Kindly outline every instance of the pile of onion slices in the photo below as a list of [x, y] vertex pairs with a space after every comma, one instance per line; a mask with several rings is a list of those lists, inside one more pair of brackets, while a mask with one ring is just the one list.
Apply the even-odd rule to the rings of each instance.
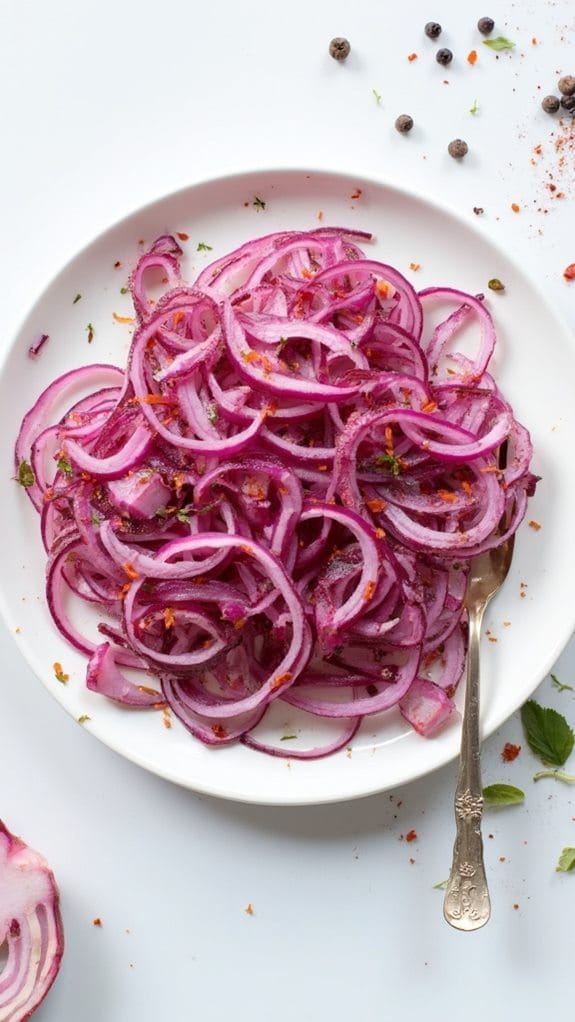
[[[62, 636], [88, 657], [87, 686], [132, 708], [169, 707], [192, 734], [211, 747], [240, 741], [258, 750], [294, 758], [317, 758], [349, 745], [362, 721], [395, 707], [420, 734], [432, 734], [453, 715], [453, 696], [464, 667], [467, 640], [462, 605], [469, 560], [517, 531], [536, 481], [530, 470], [532, 443], [488, 369], [497, 336], [483, 297], [446, 287], [416, 290], [396, 268], [366, 256], [359, 246], [371, 237], [360, 231], [325, 227], [262, 236], [217, 259], [188, 282], [182, 276], [182, 249], [171, 235], [162, 236], [140, 258], [129, 279], [136, 323], [125, 367], [98, 364], [72, 370], [49, 385], [23, 420], [16, 446], [16, 471], [39, 515], [47, 559], [47, 606]], [[310, 749], [263, 738], [259, 725], [271, 704], [279, 700], [305, 714], [337, 721], [337, 735]], [[70, 594], [98, 609], [98, 638], [84, 634], [69, 612]], [[496, 452], [506, 442], [507, 467], [500, 469]]]

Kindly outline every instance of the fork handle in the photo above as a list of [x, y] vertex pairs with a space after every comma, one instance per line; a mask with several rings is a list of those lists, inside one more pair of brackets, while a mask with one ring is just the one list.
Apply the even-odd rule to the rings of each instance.
[[483, 858], [483, 843], [481, 831], [483, 804], [480, 764], [479, 663], [480, 634], [485, 603], [478, 603], [468, 608], [469, 640], [465, 702], [462, 726], [460, 768], [455, 795], [456, 833], [451, 871], [444, 899], [444, 919], [459, 930], [476, 930], [490, 919], [491, 908]]

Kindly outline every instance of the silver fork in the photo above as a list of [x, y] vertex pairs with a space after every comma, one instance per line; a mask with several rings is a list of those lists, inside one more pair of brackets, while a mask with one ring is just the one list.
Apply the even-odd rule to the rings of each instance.
[[468, 616], [469, 638], [465, 700], [462, 727], [459, 774], [455, 794], [456, 834], [451, 871], [446, 890], [443, 910], [446, 921], [459, 930], [476, 930], [487, 923], [492, 912], [484, 865], [481, 826], [483, 803], [480, 762], [480, 723], [479, 700], [480, 665], [480, 635], [484, 612], [490, 600], [500, 588], [508, 573], [513, 553], [514, 535], [500, 546], [476, 557], [471, 562], [464, 601]]

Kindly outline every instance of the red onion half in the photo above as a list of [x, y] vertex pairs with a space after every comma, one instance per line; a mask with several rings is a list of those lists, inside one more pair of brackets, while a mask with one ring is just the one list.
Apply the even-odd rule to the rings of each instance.
[[8, 831], [0, 820], [0, 947], [7, 946], [7, 958], [3, 969], [0, 973], [0, 1018], [5, 1022], [26, 1022], [46, 996], [58, 973], [64, 949], [64, 937], [59, 905], [59, 893], [54, 877], [44, 858]]

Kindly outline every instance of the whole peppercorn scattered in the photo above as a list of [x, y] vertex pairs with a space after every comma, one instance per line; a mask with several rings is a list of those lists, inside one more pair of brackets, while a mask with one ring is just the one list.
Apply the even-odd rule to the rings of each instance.
[[489, 17], [483, 17], [478, 20], [477, 27], [479, 31], [484, 35], [489, 35], [493, 31], [495, 23], [493, 19]]
[[558, 88], [562, 95], [569, 96], [575, 94], [575, 76], [571, 75], [560, 77], [558, 84]]
[[398, 132], [403, 133], [408, 133], [413, 127], [414, 122], [412, 116], [405, 114], [403, 114], [398, 116], [395, 122], [395, 127]]
[[551, 114], [556, 113], [560, 106], [560, 102], [559, 98], [553, 95], [547, 95], [542, 101], [541, 105], [543, 110], [547, 113]]
[[447, 48], [442, 48], [437, 51], [436, 56], [436, 61], [441, 65], [446, 66], [452, 62], [453, 56], [452, 51]]
[[441, 25], [439, 23], [430, 21], [431, 22], [426, 23], [424, 31], [426, 35], [431, 39], [437, 39], [441, 33], [442, 29]]
[[566, 110], [570, 112], [575, 111], [575, 95], [567, 95], [562, 97], [561, 102], [561, 107]]
[[329, 44], [329, 53], [335, 60], [344, 61], [349, 55], [351, 48], [349, 41], [343, 37], [334, 37]]
[[456, 159], [462, 159], [468, 152], [468, 145], [463, 139], [455, 139], [448, 144], [448, 152], [450, 156]]

